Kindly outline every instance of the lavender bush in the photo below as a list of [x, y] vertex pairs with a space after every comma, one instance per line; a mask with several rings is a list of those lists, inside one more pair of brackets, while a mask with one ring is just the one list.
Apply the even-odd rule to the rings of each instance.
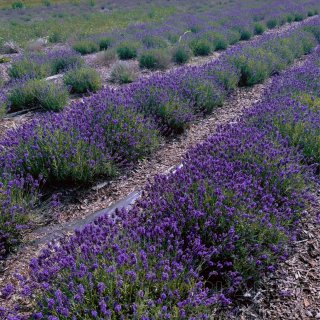
[[111, 82], [117, 83], [120, 84], [125, 84], [130, 83], [136, 80], [137, 76], [137, 68], [136, 66], [125, 61], [119, 61], [112, 66], [110, 77]]
[[83, 63], [83, 61], [79, 55], [74, 50], [68, 49], [56, 49], [45, 54], [41, 53], [28, 53], [17, 58], [12, 64], [8, 72], [10, 77], [14, 79], [27, 77], [32, 78], [42, 78], [59, 73], [68, 69], [81, 66]]
[[46, 58], [49, 62], [51, 66], [51, 75], [57, 74], [65, 71], [69, 69], [74, 68], [81, 67], [84, 63], [84, 62], [79, 54], [73, 50], [69, 49], [57, 49], [47, 53]]
[[173, 132], [183, 132], [194, 117], [193, 116], [193, 112], [186, 101], [181, 98], [178, 93], [179, 88], [174, 81], [166, 82], [161, 76], [150, 79], [142, 80], [136, 83], [126, 90], [132, 98], [132, 105], [140, 112], [155, 119], [159, 128], [163, 134], [170, 134]]
[[112, 64], [117, 60], [117, 55], [116, 50], [112, 49], [107, 49], [109, 50], [104, 50], [98, 53], [97, 53], [95, 61], [98, 65], [106, 66], [108, 67]]
[[179, 65], [187, 63], [190, 59], [191, 54], [189, 49], [187, 47], [183, 46], [178, 46], [173, 50], [172, 57], [173, 62]]
[[28, 77], [33, 78], [44, 78], [50, 75], [50, 67], [45, 58], [42, 54], [38, 54], [32, 53], [34, 54], [28, 54], [19, 58], [15, 61], [13, 61], [8, 71], [9, 76], [13, 79]]
[[112, 43], [112, 39], [110, 38], [102, 38], [100, 39], [99, 40], [99, 46], [100, 50], [106, 50], [110, 47]]
[[[51, 315], [59, 319], [61, 316], [68, 317], [90, 318], [101, 317], [108, 319], [134, 318], [147, 319], [156, 317], [178, 319], [184, 319], [192, 316], [196, 319], [208, 319], [206, 304], [212, 303], [206, 296], [206, 290], [194, 273], [185, 269], [179, 253], [177, 258], [173, 258], [171, 252], [156, 244], [144, 246], [139, 245], [142, 229], [138, 218], [133, 216], [130, 223], [131, 229], [130, 235], [123, 234], [122, 225], [127, 231], [127, 222], [131, 220], [127, 213], [115, 221], [102, 219], [94, 225], [88, 226], [84, 232], [80, 232], [73, 238], [74, 244], [68, 243], [58, 252], [66, 254], [64, 261], [66, 267], [75, 266], [74, 273], [67, 272], [69, 280], [64, 289], [57, 289], [49, 284], [51, 278], [56, 272], [49, 266], [48, 278], [45, 274], [44, 277], [48, 281], [48, 292], [52, 293], [39, 301], [39, 310], [46, 310], [37, 313], [46, 317]], [[48, 250], [42, 257], [42, 261], [51, 266], [55, 260]], [[31, 267], [35, 271], [34, 275], [42, 273], [42, 268], [38, 261], [34, 260]], [[91, 247], [92, 240], [96, 243], [96, 252], [92, 254]], [[84, 262], [77, 268], [75, 262], [79, 259]], [[80, 250], [80, 256], [73, 255], [74, 250]], [[92, 292], [92, 299], [87, 299], [89, 292]], [[79, 274], [79, 278], [75, 279], [74, 274]], [[71, 296], [70, 301], [66, 296]]]
[[95, 92], [102, 88], [102, 81], [100, 75], [94, 68], [86, 67], [79, 67], [81, 68], [70, 69], [63, 77], [63, 81], [65, 85], [69, 88], [72, 93], [82, 93]]
[[[112, 175], [117, 163], [129, 162], [138, 159], [152, 151], [157, 144], [157, 132], [149, 121], [145, 121], [142, 117], [133, 110], [120, 104], [109, 98], [111, 91], [106, 91], [90, 99], [84, 99], [84, 102], [72, 104], [64, 113], [47, 115], [39, 120], [25, 125], [15, 131], [10, 132], [2, 144], [5, 147], [1, 155], [1, 166], [5, 172], [28, 172], [35, 177], [42, 176], [49, 182], [66, 183], [76, 181], [86, 182], [99, 175]], [[6, 162], [7, 157], [14, 157], [15, 165]], [[20, 137], [24, 137], [22, 142]]]
[[88, 54], [90, 54], [99, 51], [99, 45], [93, 41], [87, 40], [81, 40], [73, 44], [73, 49], [83, 55]]
[[254, 32], [256, 35], [260, 35], [264, 33], [265, 29], [266, 28], [262, 25], [264, 24], [258, 23], [257, 22], [254, 26]]
[[[163, 126], [180, 131], [184, 129], [192, 119], [192, 113], [205, 112], [209, 113], [222, 103], [227, 92], [233, 89], [238, 85], [251, 85], [263, 81], [269, 76], [282, 70], [296, 58], [310, 52], [311, 48], [317, 44], [313, 34], [299, 30], [292, 32], [280, 37], [262, 39], [256, 43], [254, 48], [243, 46], [239, 48], [234, 48], [227, 52], [219, 62], [215, 62], [199, 67], [181, 68], [162, 76], [156, 76], [138, 83], [123, 91], [125, 96], [138, 97], [134, 102], [136, 107], [144, 113], [155, 115]], [[177, 114], [173, 105], [179, 105], [183, 108]], [[180, 119], [174, 120], [178, 114]], [[157, 92], [156, 97], [152, 92]], [[299, 45], [295, 45], [298, 41]]]
[[311, 49], [315, 47], [316, 43], [314, 35], [308, 32], [301, 32], [303, 33], [296, 32], [290, 38], [286, 37], [268, 42], [258, 48], [257, 46], [245, 48], [241, 53], [230, 56], [231, 64], [234, 64], [236, 68], [240, 70], [241, 76], [240, 81], [240, 85], [252, 85], [263, 81], [271, 75], [282, 70], [296, 58], [301, 57], [302, 55], [310, 53]]
[[151, 49], [144, 51], [139, 58], [139, 64], [141, 68], [144, 68], [154, 70], [164, 70], [168, 68], [170, 64], [171, 60], [170, 56], [168, 52], [162, 49]]
[[8, 98], [9, 111], [13, 112], [25, 109], [37, 108], [41, 108], [46, 111], [58, 111], [62, 110], [67, 103], [69, 96], [68, 92], [66, 88], [60, 85], [53, 83], [49, 83], [45, 80], [41, 79], [31, 79], [24, 82], [17, 82], [15, 86], [8, 94]]
[[205, 56], [209, 55], [212, 51], [212, 47], [210, 42], [206, 39], [196, 39], [190, 43], [190, 47], [192, 51], [195, 56]]
[[120, 60], [128, 60], [133, 59], [137, 57], [137, 53], [138, 45], [136, 42], [130, 42], [126, 41], [128, 42], [123, 42], [117, 46], [117, 53]]

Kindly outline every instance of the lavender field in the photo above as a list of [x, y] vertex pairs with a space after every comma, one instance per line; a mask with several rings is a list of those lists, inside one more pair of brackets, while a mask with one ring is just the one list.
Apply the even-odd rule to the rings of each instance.
[[33, 319], [64, 320], [90, 319], [135, 320], [177, 319], [320, 319], [320, 73], [320, 2], [315, 0], [261, 1], [245, 0], [223, 1], [181, 1], [31, 0], [11, 0], [0, 5], [0, 319], [16, 320]]

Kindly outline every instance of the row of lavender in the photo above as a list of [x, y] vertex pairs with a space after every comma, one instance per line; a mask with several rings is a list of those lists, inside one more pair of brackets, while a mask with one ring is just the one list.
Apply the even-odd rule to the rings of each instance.
[[[189, 53], [184, 51], [182, 47], [190, 47], [195, 55], [208, 55], [211, 51], [224, 49], [230, 44], [243, 40], [247, 40], [254, 34], [262, 34], [267, 26], [271, 29], [288, 22], [301, 21], [307, 17], [318, 14], [319, 7], [316, 1], [307, 0], [302, 3], [294, 0], [287, 1], [285, 5], [275, 0], [267, 5], [262, 3], [254, 6], [250, 1], [229, 4], [211, 5], [205, 0], [197, 4], [194, 15], [183, 13], [176, 14], [160, 24], [148, 24], [130, 26], [125, 30], [117, 31], [107, 34], [93, 35], [94, 41], [84, 40], [74, 44], [74, 48], [83, 54], [101, 50], [105, 50], [111, 47], [117, 47], [120, 58], [127, 59], [135, 58], [140, 41], [144, 49], [159, 49], [167, 47], [171, 47], [170, 43], [184, 45], [175, 51], [176, 57], [181, 63], [185, 62]], [[42, 77], [59, 72], [59, 61], [57, 70], [55, 61], [53, 67], [47, 63], [60, 54], [70, 61], [77, 58], [70, 56], [70, 52], [58, 52], [45, 56], [27, 55], [17, 68], [11, 68], [10, 76], [14, 78], [23, 76]], [[156, 67], [157, 63], [151, 60], [157, 59], [157, 53], [151, 57], [147, 54], [146, 67]], [[237, 18], [235, 19], [235, 10]]]
[[[71, 93], [81, 93], [95, 92], [101, 88], [102, 84], [99, 74], [94, 70], [86, 66], [77, 52], [70, 49], [57, 49], [45, 53], [28, 52], [14, 59], [8, 71], [11, 80], [4, 89], [7, 93], [7, 104], [1, 106], [2, 113], [18, 111], [23, 109], [40, 108], [49, 111], [60, 111], [68, 103], [68, 88]], [[237, 26], [224, 22], [222, 28], [225, 34], [223, 35], [204, 26], [207, 20], [196, 16], [189, 17], [181, 16], [184, 27], [188, 27], [191, 31], [186, 33], [177, 46], [173, 48], [166, 43], [159, 35], [154, 34], [155, 27], [150, 34], [150, 25], [147, 33], [138, 37], [148, 50], [143, 52], [139, 58], [141, 68], [158, 69], [167, 69], [172, 62], [180, 64], [187, 63], [191, 55], [208, 55], [215, 50], [225, 50], [229, 45], [241, 40], [249, 40], [252, 32], [241, 26], [239, 20], [236, 21]], [[123, 60], [136, 58], [138, 46], [136, 42], [123, 42], [115, 45], [112, 37], [100, 36], [95, 42], [83, 41], [74, 44], [74, 48], [83, 54], [99, 50], [107, 50], [98, 55], [96, 60], [103, 64], [115, 62], [117, 56]], [[113, 64], [111, 76], [114, 82], [125, 83], [132, 82], [136, 77], [134, 67], [124, 63]], [[51, 76], [74, 68], [78, 70], [71, 70], [64, 76], [63, 81], [66, 86], [58, 85], [41, 80], [34, 80]], [[286, 14], [282, 23], [301, 20], [307, 16], [299, 13], [296, 17]], [[266, 8], [262, 7], [258, 12], [250, 11], [249, 15], [252, 19], [258, 16], [264, 17]], [[262, 34], [266, 28], [260, 23], [254, 23], [255, 34]], [[267, 23], [270, 29], [276, 27], [278, 23], [277, 19], [271, 19]], [[308, 15], [316, 14], [317, 10], [311, 10]], [[125, 34], [131, 34], [133, 30], [141, 30], [130, 27], [130, 32]], [[313, 3], [306, 3], [306, 8], [312, 7]], [[113, 46], [117, 48], [117, 53], [109, 48]], [[294, 10], [291, 3], [287, 8]], [[272, 9], [276, 11], [284, 8]]]
[[[251, 1], [237, 1], [213, 4], [205, 0], [199, 1], [196, 5], [184, 2], [184, 6], [190, 6], [189, 12], [179, 12], [158, 23], [140, 23], [128, 26], [125, 30], [115, 30], [111, 32], [92, 35], [85, 40], [81, 40], [75, 44], [75, 48], [79, 48], [80, 52], [87, 53], [99, 50], [100, 40], [107, 40], [107, 47], [113, 47], [120, 48], [124, 45], [129, 46], [133, 51], [146, 52], [151, 49], [167, 49], [173, 45], [183, 45], [191, 48], [195, 55], [205, 55], [214, 50], [224, 49], [228, 44], [236, 42], [240, 40], [248, 40], [253, 34], [262, 34], [267, 27], [271, 29], [289, 22], [296, 21], [300, 21], [307, 17], [318, 13], [319, 7], [317, 1], [300, 1], [290, 0], [285, 3], [274, 0], [267, 3]], [[173, 3], [178, 7], [180, 4]], [[104, 45], [102, 49], [107, 49]], [[105, 45], [106, 41], [102, 41]]]
[[[240, 37], [242, 33], [246, 36], [266, 27], [270, 28], [295, 20], [299, 20], [317, 13], [320, 8], [317, 0], [289, 0], [285, 1], [273, 0], [266, 3], [254, 0], [216, 1], [201, 0], [195, 3], [189, 0], [182, 3], [178, 0], [164, 1], [152, 1], [152, 5], [147, 1], [128, 1], [122, 0], [114, 3], [98, 1], [99, 5], [90, 7], [84, 5], [83, 0], [81, 5], [73, 5], [69, 3], [44, 7], [37, 7], [19, 10], [6, 10], [0, 11], [0, 16], [2, 20], [17, 27], [6, 34], [6, 28], [1, 29], [3, 36], [7, 41], [16, 38], [26, 40], [30, 39], [31, 33], [24, 36], [14, 34], [22, 30], [21, 26], [26, 24], [31, 28], [35, 28], [34, 37], [48, 37], [49, 41], [54, 42], [64, 41], [68, 38], [88, 38], [96, 41], [92, 46], [97, 46], [100, 38], [110, 38], [115, 45], [128, 40], [136, 43], [145, 49], [154, 46], [162, 46], [178, 43], [181, 36], [187, 31], [191, 31], [184, 40], [188, 43], [199, 38], [207, 39], [206, 34], [211, 35], [215, 33], [225, 40], [231, 38], [236, 39]], [[156, 19], [159, 23], [141, 23], [131, 24], [127, 28], [106, 33], [103, 29], [104, 25], [98, 20], [107, 19], [113, 14], [109, 8], [114, 7], [115, 12], [124, 8], [131, 11], [139, 6], [149, 14], [149, 21], [153, 19], [161, 9], [168, 10], [169, 17], [164, 19]], [[56, 19], [59, 17], [67, 19], [69, 10], [73, 16], [83, 16], [84, 24], [78, 23], [79, 29], [64, 30], [65, 25], [62, 20]], [[47, 22], [48, 26], [44, 29], [42, 23], [33, 25], [34, 17], [40, 17]], [[97, 22], [84, 30], [85, 20], [92, 20], [95, 14]], [[73, 31], [72, 35], [67, 33], [67, 31]], [[96, 34], [98, 29], [102, 34]], [[52, 13], [55, 18], [52, 20]], [[31, 20], [30, 26], [27, 23]], [[105, 12], [100, 12], [100, 8]], [[132, 15], [136, 15], [133, 10]], [[11, 35], [11, 39], [6, 38]]]
[[[266, 28], [261, 21], [265, 19], [268, 28], [272, 29], [287, 22], [300, 21], [309, 16], [317, 14], [316, 4], [312, 1], [308, 1], [301, 7], [292, 2], [286, 4], [285, 8], [275, 1], [272, 11], [274, 16], [270, 16], [270, 4], [266, 6], [261, 4], [255, 9], [248, 10], [252, 4], [246, 2], [237, 9], [239, 16], [236, 20], [230, 17], [235, 9], [232, 4], [229, 8], [225, 3], [222, 7], [209, 8], [207, 12], [215, 11], [211, 14], [200, 12], [194, 15], [183, 14], [175, 15], [168, 22], [176, 27], [164, 28], [162, 24], [130, 26], [120, 38], [118, 32], [107, 35], [95, 36], [93, 41], [82, 40], [74, 44], [73, 48], [83, 54], [106, 49], [96, 58], [100, 63], [107, 64], [114, 62], [117, 57], [123, 60], [136, 58], [139, 54], [140, 68], [159, 69], [166, 69], [174, 62], [180, 64], [187, 63], [192, 54], [197, 55], [209, 55], [212, 51], [225, 49], [230, 45], [242, 40], [248, 40], [254, 34], [262, 34]], [[83, 61], [76, 52], [70, 49], [60, 49], [45, 53], [26, 53], [13, 61], [8, 73], [11, 79], [20, 79], [7, 84], [7, 105], [1, 105], [2, 115], [6, 111], [11, 112], [33, 108], [41, 108], [48, 111], [60, 111], [67, 104], [69, 93], [81, 93], [95, 92], [101, 88], [102, 84], [99, 74], [94, 70], [84, 65]], [[134, 67], [124, 63], [114, 64], [111, 74], [114, 82], [125, 83], [132, 82], [136, 76]], [[78, 70], [70, 70], [63, 78], [64, 86], [40, 80], [36, 80], [65, 71], [75, 68]], [[184, 35], [178, 42], [179, 27]], [[205, 8], [208, 4], [204, 1], [198, 9]], [[219, 21], [214, 22], [214, 16], [222, 17]], [[116, 47], [116, 52], [109, 47]], [[172, 24], [173, 19], [179, 23]], [[167, 43], [170, 38], [171, 44]]]
[[[81, 93], [95, 92], [102, 88], [102, 81], [100, 76], [97, 71], [85, 65], [84, 61], [76, 51], [67, 48], [57, 49], [44, 53], [28, 52], [13, 59], [9, 68], [8, 73], [10, 80], [3, 83], [2, 93], [7, 99], [1, 104], [2, 114], [35, 108], [40, 108], [45, 111], [60, 111], [68, 104], [69, 93]], [[62, 84], [43, 79], [60, 73], [64, 73]]]
[[[102, 217], [59, 245], [49, 245], [30, 265], [30, 283], [21, 278], [21, 291], [34, 301], [34, 319], [191, 319], [208, 319], [236, 301], [243, 291], [255, 285], [263, 272], [272, 272], [279, 261], [287, 256], [287, 244], [298, 235], [299, 220], [311, 198], [307, 191], [314, 182], [319, 183], [320, 153], [320, 91], [320, 48], [318, 48], [303, 66], [287, 71], [275, 79], [270, 89], [265, 93], [263, 101], [250, 110], [235, 124], [221, 127], [215, 135], [187, 153], [182, 168], [167, 176], [158, 176], [153, 184], [149, 185], [141, 200], [129, 211], [121, 210], [113, 217]], [[4, 291], [7, 298], [14, 292], [13, 287], [9, 286]], [[22, 319], [13, 315], [10, 319]]]
[[252, 47], [244, 45], [230, 50], [219, 60], [201, 67], [181, 68], [164, 75], [156, 75], [127, 87], [117, 90], [106, 89], [82, 102], [74, 103], [61, 114], [49, 114], [8, 132], [1, 142], [0, 161], [1, 183], [0, 195], [1, 213], [1, 249], [4, 254], [17, 242], [28, 218], [28, 212], [32, 203], [39, 200], [39, 190], [54, 185], [81, 183], [88, 183], [100, 176], [111, 177], [124, 165], [131, 164], [137, 160], [150, 154], [157, 146], [162, 134], [183, 131], [197, 115], [211, 112], [222, 103], [226, 95], [238, 85], [252, 85], [262, 81], [272, 74], [282, 70], [297, 58], [311, 51], [316, 44], [315, 34], [319, 38], [319, 20], [314, 20], [300, 29], [274, 38], [270, 36], [261, 39]]

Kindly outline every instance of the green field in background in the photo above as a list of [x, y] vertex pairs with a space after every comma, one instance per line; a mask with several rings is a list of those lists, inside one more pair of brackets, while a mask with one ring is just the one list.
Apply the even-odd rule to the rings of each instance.
[[[176, 7], [154, 7], [146, 9], [145, 7], [137, 8], [132, 8], [128, 10], [121, 9], [110, 12], [103, 12], [99, 11], [91, 12], [82, 12], [70, 13], [62, 12], [45, 19], [31, 19], [26, 18], [24, 21], [19, 18], [8, 21], [0, 25], [0, 41], [12, 40], [20, 44], [24, 44], [28, 41], [41, 37], [45, 37], [54, 34], [59, 34], [64, 40], [76, 38], [93, 34], [108, 32], [114, 29], [119, 29], [127, 27], [130, 23], [147, 22], [156, 22], [176, 12]], [[31, 1], [39, 2], [39, 0], [33, 0]]]

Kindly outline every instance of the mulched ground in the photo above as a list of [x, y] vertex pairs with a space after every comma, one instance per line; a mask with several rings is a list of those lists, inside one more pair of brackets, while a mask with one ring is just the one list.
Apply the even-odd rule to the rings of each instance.
[[243, 307], [237, 319], [260, 320], [268, 319], [272, 320], [315, 319], [320, 319], [320, 215], [320, 189], [314, 191], [315, 201], [308, 209], [305, 216], [302, 220], [300, 225], [302, 231], [299, 238], [292, 245], [289, 249], [290, 254], [288, 259], [280, 264], [276, 272], [270, 276], [264, 278], [258, 291], [249, 293], [251, 299], [248, 307]]

